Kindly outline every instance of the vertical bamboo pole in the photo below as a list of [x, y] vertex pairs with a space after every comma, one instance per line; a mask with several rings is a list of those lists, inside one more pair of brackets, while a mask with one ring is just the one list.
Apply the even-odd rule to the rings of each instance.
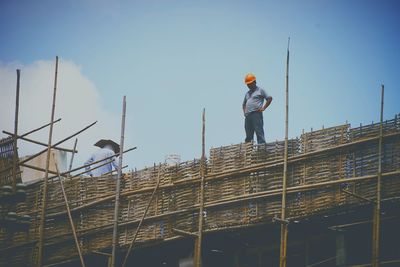
[[287, 242], [288, 226], [286, 222], [286, 198], [287, 176], [287, 172], [288, 150], [288, 115], [289, 97], [288, 99], [289, 91], [289, 81], [288, 77], [289, 73], [289, 52], [290, 36], [288, 42], [287, 54], [286, 67], [286, 105], [285, 114], [286, 112], [285, 121], [285, 133], [284, 156], [283, 180], [282, 191], [282, 195], [281, 224], [281, 229], [280, 252], [280, 267], [286, 267]]
[[200, 204], [199, 213], [198, 232], [198, 236], [195, 242], [195, 248], [194, 259], [195, 263], [194, 266], [196, 267], [200, 267], [201, 265], [201, 252], [202, 240], [203, 226], [204, 198], [204, 191], [205, 169], [205, 109], [203, 109], [202, 120], [202, 152], [200, 170], [201, 185], [200, 190]]
[[17, 74], [16, 97], [15, 116], [14, 132], [13, 153], [13, 157], [12, 182], [13, 192], [17, 191], [16, 190], [17, 162], [18, 159], [17, 156], [17, 142], [18, 138], [17, 136], [18, 132], [18, 128], [19, 108], [19, 102], [20, 82], [20, 70], [18, 69], [16, 70]]
[[57, 85], [58, 65], [58, 56], [56, 56], [55, 76], [54, 85], [52, 105], [52, 110], [51, 114], [49, 134], [48, 143], [46, 163], [46, 169], [43, 184], [42, 204], [39, 231], [38, 253], [37, 256], [36, 266], [40, 267], [42, 266], [43, 256], [44, 237], [46, 206], [47, 208], [47, 185], [49, 172], [50, 157], [50, 153], [52, 141], [54, 118], [56, 98]]
[[73, 163], [75, 153], [77, 145], [77, 143], [78, 139], [76, 137], [74, 144], [73, 152], [72, 153], [69, 167], [68, 171], [71, 171]]
[[377, 186], [377, 190], [376, 192], [377, 196], [374, 214], [373, 229], [373, 241], [372, 262], [372, 266], [377, 267], [381, 264], [379, 263], [380, 241], [380, 223], [381, 201], [381, 188], [382, 166], [382, 145], [383, 137], [382, 139], [383, 131], [383, 120], [384, 98], [384, 85], [381, 85], [381, 98], [380, 121], [379, 139], [378, 152], [378, 163]]
[[[59, 170], [57, 162], [55, 162], [55, 166], [56, 168], [57, 174], [62, 192], [64, 200], [64, 202], [66, 207], [69, 220], [75, 243], [77, 249], [81, 264], [82, 267], [85, 267], [85, 265], [77, 236], [76, 230], [74, 224], [69, 206], [67, 197]], [[54, 158], [54, 153], [53, 156]]]
[[[116, 249], [118, 242], [118, 224], [119, 208], [120, 186], [122, 171], [123, 154], [124, 153], [120, 153], [119, 160], [118, 169], [118, 173], [116, 183], [115, 207], [114, 210], [114, 224], [113, 228], [112, 247], [111, 263], [111, 267], [115, 267]], [[126, 96], [124, 96], [123, 99], [122, 117], [121, 126], [120, 150], [122, 152], [124, 147], [124, 136], [125, 128], [126, 106]]]

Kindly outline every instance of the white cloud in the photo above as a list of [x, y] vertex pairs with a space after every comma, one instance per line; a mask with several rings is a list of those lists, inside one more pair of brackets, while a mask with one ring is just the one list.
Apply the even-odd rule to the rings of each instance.
[[[82, 74], [80, 66], [72, 62], [60, 59], [59, 63], [55, 115], [55, 119], [62, 118], [54, 127], [52, 143], [57, 142], [97, 120], [97, 124], [78, 136], [78, 153], [75, 158], [75, 166], [80, 165], [95, 149], [92, 144], [101, 138], [111, 138], [118, 142], [120, 129], [120, 114], [110, 114], [102, 105], [100, 96], [96, 87], [89, 79]], [[50, 121], [54, 83], [55, 61], [37, 61], [30, 64], [12, 63], [0, 64], [0, 129], [13, 132], [14, 128], [16, 76], [16, 68], [21, 69], [20, 96], [19, 121], [18, 130], [19, 134], [24, 133], [45, 124]], [[44, 147], [28, 143], [24, 141], [19, 141], [19, 156], [32, 154], [44, 148]], [[48, 142], [49, 127], [27, 137], [46, 143]], [[74, 138], [61, 145], [64, 147], [73, 148]], [[7, 136], [1, 133], [2, 138]]]

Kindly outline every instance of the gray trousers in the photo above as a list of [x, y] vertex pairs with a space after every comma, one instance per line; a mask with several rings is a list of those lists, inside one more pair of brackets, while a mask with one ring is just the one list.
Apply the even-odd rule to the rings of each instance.
[[254, 132], [256, 133], [257, 139], [257, 143], [260, 144], [265, 143], [265, 140], [263, 126], [263, 116], [262, 112], [252, 112], [248, 114], [247, 114], [245, 118], [245, 125], [246, 137], [245, 142], [250, 142], [253, 140]]

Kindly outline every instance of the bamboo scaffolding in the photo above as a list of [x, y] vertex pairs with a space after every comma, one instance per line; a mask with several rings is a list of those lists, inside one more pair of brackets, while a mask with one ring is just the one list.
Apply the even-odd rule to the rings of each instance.
[[39, 237], [38, 250], [37, 257], [36, 266], [40, 267], [42, 266], [43, 250], [45, 223], [45, 217], [47, 202], [47, 186], [48, 174], [50, 162], [50, 155], [52, 143], [53, 125], [55, 111], [56, 97], [57, 85], [58, 63], [58, 55], [56, 58], [55, 74], [54, 87], [53, 93], [52, 108], [50, 122], [50, 126], [47, 151], [46, 165], [46, 169], [43, 186], [42, 204], [41, 217], [40, 215]]
[[[52, 145], [51, 146], [50, 148], [54, 148], [58, 146], [60, 144], [74, 137], [91, 127], [97, 123], [97, 121], [94, 122], [87, 126], [75, 133], [71, 135]], [[45, 149], [19, 162], [20, 165], [29, 161], [33, 159], [46, 152], [47, 152], [48, 149]], [[5, 172], [11, 169], [13, 167], [8, 167], [1, 170], [0, 169], [0, 173]], [[57, 176], [53, 177], [54, 178]]]
[[[115, 205], [114, 210], [114, 222], [113, 231], [112, 246], [111, 263], [111, 267], [115, 267], [115, 262], [117, 245], [118, 229], [119, 208], [120, 202], [119, 204], [120, 192], [120, 185], [122, 172], [123, 154], [123, 152], [119, 158], [118, 173], [116, 183]], [[124, 96], [123, 99], [122, 115], [121, 124], [120, 150], [123, 151], [124, 145], [125, 124], [126, 110], [126, 96]]]
[[[221, 180], [225, 178], [234, 179], [240, 178], [241, 176], [249, 173], [263, 170], [267, 170], [279, 167], [283, 165], [283, 160], [277, 160], [270, 162], [261, 164], [257, 164], [253, 166], [241, 168], [234, 171], [223, 172], [216, 174], [207, 174], [205, 178], [206, 182]], [[296, 163], [300, 161], [306, 161], [313, 157], [320, 155], [322, 151], [330, 153], [334, 153], [336, 151], [344, 149], [349, 149], [349, 147], [366, 145], [366, 143], [374, 141], [378, 139], [378, 137], [371, 137], [365, 139], [336, 146], [332, 148], [329, 148], [319, 151], [304, 153], [297, 156], [293, 156], [288, 158], [288, 164], [292, 164]], [[194, 178], [195, 179], [187, 179], [179, 181], [174, 182], [173, 184], [160, 186], [160, 189], [166, 189], [184, 186], [188, 185], [192, 185], [202, 182], [198, 179]], [[142, 193], [151, 192], [155, 187], [148, 187], [142, 189], [130, 191], [129, 190], [123, 193], [122, 192], [122, 197], [127, 197], [133, 195]], [[82, 208], [87, 208], [93, 205], [108, 201], [108, 200], [114, 198], [114, 194], [110, 194], [107, 196], [103, 196], [99, 197], [99, 200], [83, 205]], [[399, 137], [400, 133], [394, 133], [392, 134], [388, 134], [383, 136], [383, 138], [390, 138]], [[53, 216], [61, 215], [63, 213], [58, 213]], [[63, 176], [66, 173], [62, 173]], [[344, 183], [347, 180], [343, 180]]]
[[[375, 200], [375, 187], [377, 176], [378, 139], [379, 125], [374, 124], [350, 129], [346, 125], [334, 127], [303, 134], [301, 139], [288, 140], [287, 181], [287, 220], [298, 220], [327, 212], [354, 211], [362, 206], [368, 207], [368, 203], [354, 198], [350, 194], [340, 193], [344, 190], [367, 199]], [[282, 173], [284, 145], [282, 141], [264, 146], [268, 154], [262, 156], [258, 147], [234, 145], [211, 150], [207, 173], [204, 177], [204, 209], [208, 212], [203, 227], [204, 233], [229, 230], [269, 224], [274, 216], [280, 218], [282, 187]], [[176, 230], [186, 233], [197, 233], [201, 190], [200, 159], [181, 163], [173, 167], [165, 166], [157, 189], [157, 201], [155, 206], [151, 205], [142, 223], [140, 231], [137, 236], [141, 247], [183, 238]], [[79, 220], [78, 236], [83, 240], [82, 247], [88, 251], [109, 249], [111, 245], [110, 238], [113, 231], [112, 209], [115, 193], [111, 187], [110, 177], [95, 177], [91, 178], [77, 177], [64, 180], [65, 191], [68, 196], [72, 217]], [[126, 236], [138, 225], [147, 205], [147, 200], [154, 188], [158, 179], [158, 171], [155, 167], [133, 172], [128, 176], [123, 177], [125, 186], [120, 195], [122, 220], [118, 224], [118, 231], [125, 233], [118, 239], [123, 247], [132, 239]], [[61, 250], [72, 252], [72, 238], [65, 229], [68, 221], [58, 216], [68, 216], [61, 204], [62, 196], [58, 183], [51, 183], [49, 194], [53, 197], [45, 216], [47, 221], [45, 242], [47, 263], [59, 262], [66, 258], [59, 254]], [[381, 138], [385, 148], [382, 155], [382, 181], [383, 191], [382, 200], [389, 205], [397, 195], [400, 160], [400, 129], [397, 119], [384, 124], [384, 133]], [[18, 251], [29, 248], [38, 241], [19, 240], [0, 250], [2, 254], [11, 249]], [[28, 203], [33, 203], [34, 194], [42, 183], [36, 183], [29, 186], [28, 195]], [[30, 204], [26, 207], [31, 211], [32, 217], [36, 217], [34, 206]]]
[[[207, 208], [219, 207], [227, 205], [230, 205], [241, 202], [269, 197], [278, 196], [282, 194], [281, 188], [276, 190], [272, 190], [262, 195], [260, 194], [254, 194], [250, 196], [243, 198], [236, 198], [232, 200], [228, 200], [224, 199], [223, 201], [207, 204], [204, 206]], [[288, 188], [288, 193], [296, 193], [309, 190], [314, 190], [324, 186], [332, 186], [337, 184], [341, 182], [359, 182], [372, 179], [377, 177], [377, 175], [369, 175], [371, 176], [358, 177], [350, 179], [344, 179], [341, 181], [334, 181], [317, 184], [313, 184], [308, 186], [299, 186], [292, 188]], [[200, 207], [196, 205], [189, 209], [172, 212], [156, 216], [147, 217], [144, 221], [149, 221], [157, 219], [164, 218], [171, 216], [177, 215], [181, 213], [194, 211]], [[82, 237], [86, 237], [89, 235], [97, 235], [102, 232], [107, 231], [112, 229], [112, 223], [108, 226], [101, 227], [87, 231], [76, 231]], [[14, 250], [21, 246], [28, 246], [36, 243], [38, 241], [32, 241], [18, 246], [14, 246], [5, 248], [0, 250], [2, 252], [9, 250]], [[48, 245], [54, 245], [64, 241], [60, 241], [65, 234], [47, 238], [47, 240], [54, 239], [55, 242], [46, 243]], [[141, 221], [138, 220], [120, 224], [119, 227], [125, 227], [131, 225], [137, 224]], [[400, 175], [400, 170], [395, 172], [381, 174], [383, 178], [396, 175]], [[232, 226], [228, 228], [230, 229], [236, 228]], [[243, 227], [242, 225], [237, 227]], [[213, 229], [216, 230], [221, 230], [219, 229]]]

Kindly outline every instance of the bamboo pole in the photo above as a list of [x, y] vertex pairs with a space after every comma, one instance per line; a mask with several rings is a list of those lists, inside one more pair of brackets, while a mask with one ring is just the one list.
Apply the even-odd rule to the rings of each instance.
[[56, 58], [55, 73], [54, 88], [53, 93], [52, 108], [50, 122], [50, 128], [49, 133], [47, 153], [46, 164], [46, 169], [43, 186], [42, 201], [42, 207], [40, 219], [39, 234], [39, 239], [37, 259], [36, 266], [40, 267], [42, 266], [43, 256], [44, 234], [45, 226], [44, 228], [45, 222], [45, 217], [47, 202], [47, 183], [49, 172], [48, 173], [50, 162], [50, 153], [52, 141], [53, 127], [56, 99], [57, 85], [58, 63], [58, 55]]
[[19, 103], [20, 83], [20, 70], [18, 69], [16, 70], [17, 74], [16, 97], [15, 116], [14, 130], [13, 142], [13, 158], [12, 179], [12, 184], [13, 192], [17, 191], [16, 190], [17, 170], [17, 160], [18, 162], [17, 153], [17, 138], [18, 128], [19, 108]]
[[[47, 124], [46, 124], [30, 131], [21, 135], [17, 136], [18, 139], [22, 139], [21, 138], [26, 136], [30, 134], [40, 130], [44, 128], [49, 126], [51, 124], [49, 123]], [[5, 143], [3, 139], [3, 144], [12, 143], [13, 141], [14, 140], [5, 141]], [[56, 120], [55, 119], [54, 123], [55, 125], [55, 123], [60, 121], [62, 119], [60, 118]], [[5, 131], [2, 132], [5, 133]]]
[[[20, 136], [20, 137], [24, 137], [35, 132], [40, 130], [51, 125], [51, 123], [48, 123], [44, 125], [32, 130], [21, 135]], [[62, 118], [60, 118], [56, 120], [52, 123], [54, 124], [62, 120], [60, 119]]]
[[[286, 92], [285, 125], [285, 132], [284, 155], [283, 175], [282, 192], [282, 199], [281, 216], [281, 220], [284, 222], [286, 221], [286, 198], [287, 176], [288, 149], [288, 128], [289, 94], [289, 52], [290, 36], [288, 42], [287, 52], [286, 67]], [[286, 267], [287, 242], [288, 228], [288, 223], [282, 223], [281, 224], [281, 228], [280, 251], [280, 267]]]
[[205, 109], [203, 109], [202, 120], [202, 151], [200, 171], [201, 185], [200, 183], [199, 210], [198, 235], [198, 236], [195, 242], [194, 265], [196, 267], [200, 267], [201, 265], [201, 251], [202, 245], [203, 227], [204, 215], [203, 217], [204, 209], [204, 194], [205, 172], [205, 119]]
[[[116, 251], [118, 242], [118, 222], [119, 212], [120, 184], [122, 172], [123, 154], [122, 152], [119, 158], [118, 171], [118, 173], [116, 183], [115, 205], [114, 210], [114, 224], [113, 229], [112, 248], [111, 263], [111, 267], [115, 266]], [[120, 151], [123, 151], [124, 145], [125, 122], [126, 114], [126, 96], [124, 96], [123, 99], [122, 115], [121, 124], [121, 130], [120, 147]]]
[[[58, 146], [60, 144], [70, 139], [75, 136], [76, 136], [94, 125], [98, 122], [96, 121], [87, 126], [75, 133], [67, 137], [56, 143], [50, 146], [52, 147], [49, 148], [54, 148]], [[21, 164], [25, 163], [38, 156], [46, 152], [48, 150], [47, 148], [43, 150], [23, 160], [18, 163]], [[10, 170], [13, 167], [7, 167], [7, 168], [0, 170], [0, 173]]]
[[[17, 137], [17, 139], [19, 139], [36, 144], [47, 147], [47, 144], [45, 143], [34, 140], [24, 137], [16, 135]], [[54, 146], [56, 147], [53, 148], [61, 151], [70, 152], [77, 152], [75, 151], [70, 149], [58, 147]], [[5, 134], [6, 134], [15, 138], [15, 134], [11, 133], [7, 131], [3, 130], [2, 132]]]
[[[117, 157], [121, 154], [121, 152], [119, 153], [118, 153], [109, 157], [93, 162], [89, 164], [86, 164], [68, 171], [61, 173], [62, 176], [65, 176], [71, 173], [76, 171], [93, 165], [102, 162], [106, 162], [104, 161], [109, 160], [112, 158]], [[126, 153], [136, 149], [136, 147], [134, 147], [123, 151], [122, 153]], [[105, 165], [109, 163], [110, 162], [108, 162], [101, 165], [91, 168], [91, 170], [97, 169], [97, 168]], [[79, 172], [79, 176], [81, 174], [87, 173], [89, 171], [85, 171], [80, 173]], [[51, 179], [58, 177], [56, 176], [52, 176], [48, 178]], [[72, 176], [75, 177], [78, 175], [78, 174], [76, 175]]]
[[381, 88], [381, 97], [380, 120], [379, 138], [378, 153], [378, 163], [377, 184], [377, 188], [376, 192], [377, 196], [375, 208], [374, 213], [373, 236], [372, 267], [378, 267], [380, 264], [379, 260], [380, 246], [380, 224], [381, 202], [381, 189], [382, 167], [382, 147], [383, 137], [382, 139], [383, 133], [383, 121], [384, 99], [384, 86], [382, 83]]
[[76, 149], [78, 140], [76, 137], [74, 144], [73, 152], [72, 153], [70, 163], [68, 170], [69, 171], [71, 171], [73, 163], [74, 158], [76, 151]]
[[159, 187], [161, 174], [161, 167], [158, 172], [157, 183], [153, 191], [149, 201], [140, 221], [137, 227], [133, 238], [126, 254], [123, 262], [122, 267], [125, 267], [127, 263], [127, 261], [130, 255], [139, 232], [143, 222], [144, 222], [146, 216], [150, 206], [155, 194]]
[[[67, 210], [69, 220], [75, 243], [77, 249], [81, 264], [82, 267], [85, 267], [85, 263], [83, 258], [77, 235], [72, 217], [70, 209], [68, 202], [67, 196], [65, 192], [64, 186], [60, 174], [57, 162], [55, 160], [55, 166], [57, 173], [59, 181], [63, 196], [65, 205]], [[53, 152], [53, 156], [54, 158], [54, 154]]]
[[[99, 168], [106, 165], [111, 163], [113, 161], [109, 159], [109, 161], [105, 162], [105, 159], [102, 159], [101, 161], [106, 163], [103, 163], [94, 167], [79, 173], [72, 176], [69, 178], [71, 179], [78, 176], [86, 173]], [[44, 172], [46, 172], [46, 169], [24, 163], [20, 165], [22, 166], [39, 171]], [[55, 174], [55, 176], [51, 176], [48, 180], [51, 180], [58, 177], [57, 174], [57, 172], [49, 170], [47, 171], [51, 174]], [[67, 171], [60, 174], [61, 176], [65, 177], [71, 173], [71, 171]], [[110, 173], [112, 172], [107, 172], [109, 173], [103, 174], [105, 175]], [[93, 163], [89, 164], [91, 165], [95, 164]], [[116, 156], [111, 156], [114, 157]]]

